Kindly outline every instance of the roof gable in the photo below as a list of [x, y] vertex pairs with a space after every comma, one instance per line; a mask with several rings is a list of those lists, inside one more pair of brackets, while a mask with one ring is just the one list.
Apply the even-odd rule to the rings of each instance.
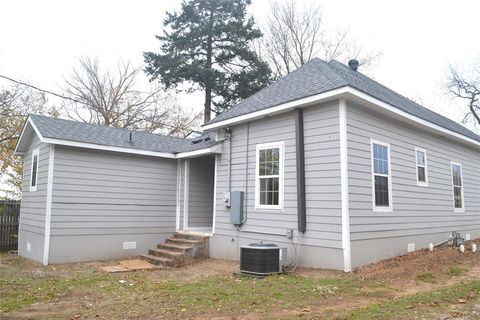
[[264, 110], [297, 100], [332, 91], [344, 87], [351, 87], [395, 107], [402, 111], [426, 121], [476, 141], [480, 141], [480, 136], [454, 121], [418, 104], [357, 71], [353, 71], [347, 66], [335, 60], [328, 62], [316, 58], [274, 83], [268, 86], [209, 121], [206, 125], [214, 124], [226, 120], [233, 120], [237, 117]]
[[348, 84], [345, 80], [338, 76], [326, 63], [319, 59], [315, 59], [271, 84], [244, 100], [240, 101], [237, 105], [213, 118], [208, 124], [214, 123], [271, 107], [284, 103], [292, 101], [345, 86]]
[[188, 139], [148, 133], [119, 128], [108, 127], [99, 125], [94, 125], [80, 122], [37, 115], [29, 115], [22, 134], [17, 144], [16, 153], [21, 154], [25, 152], [28, 147], [28, 143], [26, 137], [34, 131], [44, 143], [62, 144], [61, 142], [68, 142], [73, 146], [86, 147], [90, 146], [105, 147], [105, 150], [118, 151], [147, 154], [155, 155], [155, 154], [168, 156], [170, 154], [173, 159], [177, 153], [194, 151], [211, 147], [217, 143], [212, 137], [205, 133], [200, 137], [193, 139]]

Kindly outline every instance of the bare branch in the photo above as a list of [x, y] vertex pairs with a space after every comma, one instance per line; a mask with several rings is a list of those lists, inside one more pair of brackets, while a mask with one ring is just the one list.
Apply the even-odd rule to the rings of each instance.
[[467, 123], [472, 116], [475, 123], [480, 125], [480, 107], [479, 103], [480, 93], [480, 73], [478, 72], [479, 68], [474, 66], [469, 77], [462, 75], [455, 67], [450, 67], [450, 74], [448, 79], [447, 88], [450, 93], [453, 97], [466, 100], [469, 112], [466, 113], [461, 123]]
[[98, 60], [85, 57], [80, 59], [78, 68], [74, 68], [69, 78], [65, 79], [65, 94], [83, 103], [68, 103], [64, 104], [65, 113], [69, 118], [85, 122], [130, 129], [167, 134], [180, 135], [188, 131], [193, 126], [198, 124], [197, 116], [184, 111], [176, 102], [172, 95], [166, 94], [159, 86], [152, 86], [148, 92], [142, 92], [136, 88], [136, 81], [141, 72], [141, 68], [133, 66], [129, 63], [119, 62], [114, 71], [102, 69]]
[[297, 0], [287, 0], [287, 2], [272, 2], [271, 7], [271, 16], [267, 20], [264, 30], [265, 34], [260, 46], [256, 46], [258, 54], [266, 60], [278, 77], [286, 75], [316, 57], [329, 61], [335, 59], [345, 63], [354, 58], [360, 61], [361, 65], [366, 66], [372, 64], [380, 57], [380, 53], [365, 52], [351, 36], [348, 29], [341, 29], [329, 33], [323, 23], [323, 9], [320, 5], [313, 3], [309, 6], [299, 9]]

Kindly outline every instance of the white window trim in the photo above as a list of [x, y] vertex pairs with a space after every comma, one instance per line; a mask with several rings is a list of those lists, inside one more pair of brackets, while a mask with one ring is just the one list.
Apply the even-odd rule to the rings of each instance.
[[[32, 151], [31, 162], [30, 174], [29, 187], [30, 187], [28, 191], [33, 192], [37, 190], [38, 183], [38, 179], [39, 171], [38, 173], [39, 163], [39, 149], [37, 148]], [[36, 155], [37, 157], [36, 171], [35, 182], [35, 186], [32, 186], [33, 176], [33, 170], [34, 162], [33, 160]]]
[[[451, 178], [453, 203], [454, 213], [464, 213], [465, 211], [465, 205], [464, 188], [463, 169], [463, 168], [462, 164], [457, 162], [451, 161], [450, 164]], [[453, 171], [451, 166], [456, 165], [460, 167], [460, 174], [461, 180], [462, 186], [461, 184], [461, 189], [462, 207], [460, 208], [455, 208], [455, 197], [453, 179]]]
[[[256, 151], [255, 174], [255, 209], [268, 210], [283, 210], [284, 192], [284, 140], [279, 142], [275, 142], [260, 144], [256, 144]], [[258, 168], [259, 160], [259, 156], [260, 150], [269, 149], [273, 148], [279, 148], [279, 205], [260, 205], [260, 195], [259, 172]]]
[[[371, 174], [372, 188], [372, 208], [373, 212], [393, 212], [392, 191], [392, 176], [391, 157], [391, 153], [390, 144], [378, 140], [370, 139]], [[375, 175], [378, 175], [388, 177], [389, 207], [379, 206], [381, 207], [376, 206], [375, 201]], [[374, 169], [374, 155], [373, 148], [374, 144], [382, 145], [388, 148], [388, 175], [375, 174]]]
[[[415, 167], [417, 183], [418, 186], [428, 186], [428, 158], [426, 149], [421, 148], [419, 147], [415, 147]], [[425, 165], [423, 166], [425, 169], [425, 182], [419, 181], [418, 171], [418, 167], [423, 167], [419, 165], [418, 164], [418, 157], [417, 153], [419, 152], [423, 152], [425, 156]]]

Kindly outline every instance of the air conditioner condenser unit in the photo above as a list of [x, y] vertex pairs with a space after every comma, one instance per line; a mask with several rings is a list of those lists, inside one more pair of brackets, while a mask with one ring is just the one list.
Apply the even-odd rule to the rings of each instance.
[[240, 247], [240, 272], [250, 274], [262, 276], [278, 273], [282, 273], [286, 265], [287, 255], [287, 249], [274, 244], [260, 242], [262, 243], [254, 243]]

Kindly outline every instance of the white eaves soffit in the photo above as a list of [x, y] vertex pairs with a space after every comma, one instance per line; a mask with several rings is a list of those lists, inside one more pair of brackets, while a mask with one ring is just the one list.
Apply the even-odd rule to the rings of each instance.
[[379, 114], [385, 115], [398, 121], [424, 130], [443, 137], [447, 137], [455, 141], [475, 147], [480, 148], [480, 141], [475, 140], [461, 134], [445, 128], [406, 112], [396, 107], [350, 86], [346, 86], [341, 88], [304, 98], [282, 104], [247, 114], [224, 120], [203, 126], [204, 131], [223, 128], [274, 115], [290, 111], [296, 108], [310, 106], [341, 98], [345, 98], [350, 101], [355, 102]]

